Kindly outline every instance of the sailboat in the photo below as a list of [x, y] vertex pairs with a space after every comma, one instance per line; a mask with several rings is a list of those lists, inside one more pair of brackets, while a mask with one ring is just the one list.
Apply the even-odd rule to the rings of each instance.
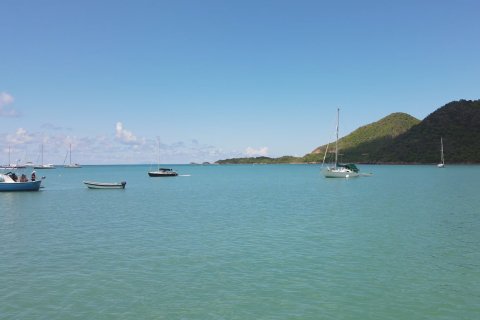
[[55, 169], [56, 167], [52, 164], [44, 164], [43, 161], [43, 153], [44, 147], [42, 143], [41, 150], [41, 165], [36, 165], [35, 164], [34, 169]]
[[[77, 163], [73, 163], [72, 165], [71, 156], [71, 152], [72, 150], [71, 145], [70, 143], [69, 153], [70, 157], [70, 161], [69, 164], [65, 165], [64, 164], [64, 168], [81, 168], [81, 166]], [[64, 162], [65, 164], [65, 161]]]
[[19, 162], [21, 160], [17, 160], [17, 162], [12, 164], [10, 155], [11, 151], [11, 147], [9, 145], [8, 158], [8, 164], [1, 167], [1, 169], [22, 169], [27, 167], [24, 165], [20, 165]]
[[[148, 174], [151, 177], [171, 177], [178, 176], [178, 173], [172, 169], [168, 168], [159, 168], [158, 170], [154, 171], [149, 171]], [[158, 164], [160, 167], [160, 142], [158, 142], [158, 147], [159, 159]]]
[[339, 113], [341, 109], [337, 108], [337, 121], [336, 132], [335, 155], [335, 162], [334, 167], [328, 167], [323, 170], [323, 173], [326, 178], [344, 178], [357, 177], [360, 175], [359, 170], [354, 163], [346, 164], [342, 164], [338, 162], [338, 145], [339, 123]]
[[441, 163], [440, 163], [436, 166], [439, 168], [444, 168], [445, 164], [444, 160], [443, 143], [443, 137], [441, 137]]

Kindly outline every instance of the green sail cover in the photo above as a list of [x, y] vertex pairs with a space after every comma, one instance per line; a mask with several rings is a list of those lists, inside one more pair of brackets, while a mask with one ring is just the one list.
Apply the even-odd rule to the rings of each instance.
[[344, 167], [354, 172], [358, 173], [359, 171], [359, 170], [356, 166], [356, 165], [352, 163], [346, 164], [340, 164], [340, 163], [336, 166], [343, 167]]

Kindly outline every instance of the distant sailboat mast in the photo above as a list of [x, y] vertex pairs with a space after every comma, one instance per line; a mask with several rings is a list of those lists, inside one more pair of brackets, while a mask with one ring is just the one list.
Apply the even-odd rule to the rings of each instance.
[[440, 162], [437, 166], [440, 168], [443, 168], [445, 164], [444, 159], [443, 141], [443, 137], [441, 137], [441, 164]]
[[335, 157], [335, 169], [337, 168], [338, 160], [338, 145], [339, 127], [339, 108], [337, 108], [337, 121], [336, 130], [336, 134]]
[[41, 147], [41, 164], [39, 165], [35, 165], [34, 168], [37, 169], [55, 169], [55, 166], [52, 164], [44, 164], [44, 155], [43, 157], [44, 149], [44, 144], [42, 144]]
[[443, 142], [443, 137], [441, 137], [441, 162], [444, 166], [444, 157]]
[[[67, 153], [65, 157], [64, 163], [64, 167], [67, 168], [81, 168], [81, 166], [77, 163], [72, 163], [72, 144], [70, 143], [69, 147], [69, 151]], [[65, 165], [65, 163], [68, 155], [69, 153], [69, 164], [67, 165]]]

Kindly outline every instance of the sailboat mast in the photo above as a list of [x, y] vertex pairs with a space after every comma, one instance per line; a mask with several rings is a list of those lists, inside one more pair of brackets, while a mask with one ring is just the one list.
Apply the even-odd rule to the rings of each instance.
[[337, 167], [338, 159], [338, 143], [339, 125], [339, 108], [337, 108], [337, 119], [336, 134], [335, 157], [335, 168]]
[[444, 164], [444, 159], [443, 144], [443, 137], [441, 137], [441, 163]]
[[70, 166], [72, 164], [71, 159], [71, 143], [70, 146]]
[[158, 139], [157, 143], [158, 141], [158, 165], [160, 168], [160, 139]]

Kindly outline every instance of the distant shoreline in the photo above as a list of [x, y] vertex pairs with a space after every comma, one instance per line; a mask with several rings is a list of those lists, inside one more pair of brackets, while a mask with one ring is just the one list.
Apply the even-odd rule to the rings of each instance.
[[[262, 162], [242, 163], [229, 162], [225, 163], [218, 163], [218, 165], [321, 165], [321, 162], [303, 162], [281, 163], [260, 163]], [[430, 163], [409, 162], [352, 162], [360, 165], [436, 165], [439, 164], [434, 162]], [[472, 162], [457, 162], [455, 163], [446, 163], [446, 166], [453, 165], [480, 165], [480, 163]], [[325, 163], [325, 165], [330, 165], [334, 163]]]

